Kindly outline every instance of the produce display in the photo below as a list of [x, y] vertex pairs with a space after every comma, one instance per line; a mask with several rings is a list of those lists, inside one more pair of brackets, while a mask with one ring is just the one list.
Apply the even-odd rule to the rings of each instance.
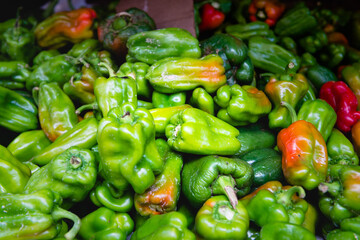
[[92, 3], [65, 11], [54, 12], [55, 0], [44, 7], [28, 10], [20, 8], [14, 16], [0, 23], [0, 171], [5, 176], [0, 179], [0, 239], [112, 240], [161, 239], [316, 240], [357, 240], [360, 235], [360, 10], [343, 8], [340, 4], [336, 9], [320, 4], [315, 5], [302, 1], [260, 0], [194, 0], [195, 35], [184, 28], [174, 27], [158, 28], [150, 13], [134, 7], [116, 13], [116, 1], [109, 1], [105, 4]]

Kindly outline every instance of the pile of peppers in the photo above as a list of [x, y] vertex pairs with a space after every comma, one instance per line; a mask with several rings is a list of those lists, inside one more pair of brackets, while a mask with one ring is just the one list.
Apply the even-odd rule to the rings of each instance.
[[332, 9], [320, 4], [314, 7], [300, 1], [290, 3], [279, 0], [203, 0], [194, 2], [195, 37], [187, 30], [178, 27], [158, 28], [151, 15], [135, 7], [117, 13], [114, 8], [97, 5], [53, 13], [53, 3], [33, 15], [22, 15], [20, 9], [15, 17], [0, 23], [0, 172], [5, 176], [0, 178], [0, 239], [110, 240], [114, 239], [236, 239], [240, 240], [327, 239], [360, 239], [360, 20], [360, 12], [341, 8]]

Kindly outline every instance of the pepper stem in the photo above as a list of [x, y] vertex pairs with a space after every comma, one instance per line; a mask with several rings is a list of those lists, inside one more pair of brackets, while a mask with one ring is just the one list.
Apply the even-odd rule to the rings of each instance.
[[80, 229], [81, 223], [81, 221], [79, 217], [71, 212], [59, 207], [56, 207], [52, 213], [52, 215], [55, 221], [65, 218], [73, 221], [73, 223], [74, 223], [72, 227], [64, 236], [67, 240], [71, 240], [75, 238]]
[[230, 176], [219, 176], [215, 181], [212, 188], [213, 190], [213, 192], [222, 194], [221, 193], [226, 195], [232, 207], [235, 209], [238, 203], [238, 199], [234, 188], [235, 184], [235, 180]]
[[278, 202], [283, 204], [284, 205], [288, 205], [292, 202], [292, 198], [297, 192], [300, 198], [304, 198], [306, 194], [304, 189], [300, 186], [294, 186], [290, 188], [284, 191], [283, 191], [276, 196]]
[[341, 190], [341, 186], [339, 182], [335, 182], [329, 183], [323, 182], [325, 183], [320, 183], [318, 187], [319, 191], [323, 192], [321, 193], [325, 193], [327, 192], [331, 195], [336, 197]]
[[71, 156], [70, 161], [71, 166], [75, 169], [79, 168], [82, 164], [82, 159], [80, 157], [76, 156]]
[[93, 102], [93, 103], [88, 104], [80, 106], [80, 107], [76, 109], [75, 113], [78, 115], [80, 115], [82, 111], [83, 112], [85, 110], [98, 110], [98, 106], [97, 102]]
[[111, 67], [110, 65], [104, 62], [101, 62], [97, 65], [107, 68], [108, 72], [109, 72], [109, 76], [112, 77], [116, 76], [115, 72]]
[[279, 104], [281, 104], [281, 106], [285, 107], [289, 111], [291, 119], [292, 124], [293, 123], [297, 121], [297, 115], [295, 109], [288, 103], [283, 101]]

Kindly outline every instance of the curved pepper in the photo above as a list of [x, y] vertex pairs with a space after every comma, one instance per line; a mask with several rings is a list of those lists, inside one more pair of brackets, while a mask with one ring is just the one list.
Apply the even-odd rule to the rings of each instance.
[[210, 54], [200, 59], [185, 57], [181, 58], [177, 57], [163, 59], [157, 62], [150, 67], [146, 75], [147, 78], [154, 89], [162, 93], [174, 93], [182, 91], [192, 90], [200, 86], [204, 88], [207, 92], [212, 93], [216, 91], [220, 87], [226, 83], [225, 71], [222, 58], [218, 55], [214, 54]]
[[285, 9], [285, 4], [276, 0], [253, 0], [249, 6], [248, 10], [250, 21], [254, 22], [255, 21], [263, 21], [269, 25], [270, 26], [274, 26], [284, 11]]
[[336, 164], [349, 165], [359, 165], [359, 158], [355, 152], [352, 144], [348, 138], [340, 131], [337, 129], [333, 129], [329, 138], [327, 142], [327, 147], [329, 164], [332, 165]]
[[163, 161], [156, 147], [155, 140], [155, 129], [153, 117], [148, 110], [141, 108], [136, 108], [134, 104], [128, 103], [124, 103], [123, 105], [113, 108], [106, 117], [101, 120], [99, 125], [97, 138], [99, 147], [99, 153], [101, 157], [101, 168], [103, 178], [119, 191], [126, 190], [130, 184], [136, 193], [142, 194], [149, 187], [155, 182], [155, 175], [161, 172], [163, 168]]
[[268, 114], [271, 110], [271, 105], [270, 101], [263, 91], [259, 90], [255, 87], [249, 85], [245, 85], [241, 86], [237, 84], [231, 85], [233, 86], [225, 85], [218, 89], [214, 98], [215, 103], [221, 107], [217, 114], [218, 118], [234, 126], [240, 126], [248, 124], [257, 122], [259, 118]]
[[219, 196], [215, 196], [208, 199], [199, 210], [196, 215], [195, 222], [195, 230], [202, 238], [207, 239], [246, 239], [248, 227], [249, 229], [249, 223], [250, 223], [248, 214], [246, 209], [242, 203], [238, 202], [234, 209], [233, 207], [225, 196], [221, 195]]
[[198, 207], [213, 195], [226, 195], [235, 210], [238, 201], [237, 196], [242, 196], [249, 192], [251, 187], [254, 173], [250, 165], [246, 162], [242, 160], [210, 155], [193, 160], [185, 164], [182, 173], [182, 191], [183, 193], [193, 206]]
[[2, 176], [0, 183], [0, 193], [22, 193], [29, 179], [31, 174], [30, 169], [13, 156], [10, 151], [6, 148], [0, 144], [0, 173]]
[[261, 228], [260, 233], [260, 239], [265, 240], [281, 240], [285, 239], [302, 240], [315, 240], [317, 239], [314, 233], [313, 233], [307, 229], [299, 225], [295, 224], [279, 222], [273, 222], [275, 223], [271, 223], [267, 224]]
[[89, 38], [93, 38], [93, 32], [91, 28], [94, 20], [96, 17], [96, 13], [93, 9], [89, 8], [80, 8], [75, 10], [58, 12], [52, 15], [41, 22], [37, 25], [34, 31], [37, 41], [40, 46], [44, 48], [59, 48], [63, 46], [69, 42], [76, 43]]
[[94, 239], [101, 240], [112, 239], [125, 240], [128, 235], [133, 231], [134, 227], [134, 222], [130, 216], [126, 213], [117, 213], [111, 210], [104, 207], [101, 207], [83, 217], [81, 220], [81, 226], [79, 232], [79, 236], [84, 239]]
[[319, 98], [324, 99], [335, 111], [337, 115], [336, 127], [340, 130], [345, 133], [350, 131], [352, 126], [360, 119], [360, 112], [356, 111], [358, 103], [355, 95], [347, 85], [344, 81], [331, 81], [322, 85], [321, 90], [320, 88]]
[[202, 88], [200, 87], [193, 90], [191, 97], [189, 101], [190, 105], [194, 107], [204, 111], [212, 115], [214, 115], [215, 108], [214, 103], [213, 97], [205, 90]]
[[147, 189], [143, 194], [135, 194], [134, 198], [135, 208], [140, 215], [145, 216], [161, 214], [175, 210], [180, 196], [181, 187], [180, 184], [181, 178], [180, 174], [183, 165], [182, 156], [179, 154], [171, 151], [169, 146], [164, 139], [157, 139], [156, 144], [159, 152], [161, 156], [164, 160], [164, 169], [156, 178], [154, 184]]
[[240, 149], [240, 143], [236, 137], [240, 134], [236, 128], [214, 116], [199, 109], [193, 108], [188, 108], [174, 114], [167, 125], [165, 130], [165, 134], [168, 140], [167, 140], [172, 149], [182, 152], [203, 155], [217, 154], [222, 155], [233, 155]]
[[251, 37], [258, 36], [260, 36], [270, 41], [271, 42], [276, 42], [277, 38], [274, 33], [272, 29], [270, 29], [268, 24], [264, 22], [259, 21], [256, 21], [248, 23], [244, 24], [241, 24], [229, 25], [225, 27], [225, 30], [228, 34], [240, 39], [244, 41], [248, 41]]

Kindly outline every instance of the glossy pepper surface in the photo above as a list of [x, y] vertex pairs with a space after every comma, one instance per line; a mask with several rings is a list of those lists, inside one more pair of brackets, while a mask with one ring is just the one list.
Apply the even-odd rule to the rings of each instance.
[[193, 108], [188, 108], [174, 114], [171, 118], [165, 129], [165, 133], [169, 145], [175, 150], [181, 152], [203, 155], [215, 154], [224, 155], [231, 155], [236, 153], [240, 147], [240, 143], [236, 137], [239, 135], [239, 131], [234, 127], [212, 115], [199, 109]]
[[79, 231], [81, 222], [78, 216], [60, 207], [61, 199], [58, 195], [49, 189], [44, 189], [30, 194], [11, 194], [9, 193], [0, 195], [0, 202], [3, 207], [0, 213], [1, 216], [0, 225], [1, 232], [0, 239], [53, 239], [57, 236], [61, 229], [62, 224], [61, 219], [68, 219], [73, 222], [72, 228], [64, 235], [67, 240], [73, 240]]
[[261, 228], [260, 233], [260, 239], [267, 240], [277, 240], [275, 239], [282, 240], [288, 239], [299, 240], [317, 240], [316, 236], [312, 232], [305, 228], [299, 225], [295, 224], [280, 222], [273, 222], [275, 223], [270, 223]]
[[210, 155], [193, 160], [185, 164], [182, 173], [182, 190], [184, 194], [193, 206], [198, 207], [213, 195], [226, 195], [235, 209], [238, 201], [237, 196], [242, 196], [249, 192], [252, 182], [254, 173], [253, 170], [249, 164], [243, 160], [217, 156], [215, 155]]
[[234, 126], [248, 125], [248, 124], [257, 122], [259, 118], [264, 116], [270, 112], [272, 107], [270, 101], [263, 91], [259, 90], [255, 87], [249, 85], [245, 85], [241, 86], [237, 84], [231, 85], [233, 86], [225, 85], [218, 89], [214, 98], [215, 103], [221, 107], [217, 114], [217, 117]]
[[201, 21], [198, 27], [200, 31], [204, 31], [216, 29], [218, 27], [224, 22], [225, 18], [225, 14], [219, 10], [217, 9], [209, 3], [205, 3], [200, 9], [201, 14]]
[[215, 106], [213, 98], [207, 91], [200, 87], [195, 89], [194, 89], [190, 98], [189, 102], [191, 106], [195, 107], [204, 111], [212, 115], [214, 115], [215, 110]]
[[125, 240], [128, 235], [133, 231], [134, 227], [134, 222], [130, 216], [126, 213], [118, 213], [104, 207], [100, 207], [94, 211], [89, 213], [81, 219], [81, 226], [79, 232], [79, 236], [83, 239], [94, 239], [101, 240], [112, 239]]
[[242, 203], [238, 202], [235, 208], [231, 205], [228, 199], [222, 195], [218, 195], [220, 196], [215, 196], [208, 199], [199, 210], [196, 215], [195, 222], [195, 231], [202, 237], [206, 239], [246, 239], [247, 231], [249, 227], [249, 217], [246, 209]]
[[339, 228], [334, 230], [330, 232], [326, 235], [326, 238], [330, 240], [343, 239], [358, 239], [360, 236], [360, 215], [356, 217], [348, 218], [341, 221], [340, 225], [339, 223]]
[[170, 94], [161, 93], [156, 91], [153, 91], [152, 98], [152, 102], [154, 107], [157, 108], [171, 107], [184, 105], [186, 101], [186, 93], [184, 92], [182, 92]]
[[75, 43], [93, 37], [93, 32], [91, 28], [94, 20], [96, 17], [96, 13], [93, 9], [89, 8], [80, 8], [75, 10], [58, 12], [45, 19], [37, 25], [34, 31], [36, 38], [37, 42], [41, 47], [46, 48], [57, 48], [61, 47], [65, 45], [69, 42]]
[[298, 120], [293, 123], [287, 128], [281, 130], [277, 137], [277, 145], [282, 154], [282, 167], [285, 178], [291, 185], [299, 185], [303, 187], [307, 190], [311, 190], [315, 188], [326, 179], [328, 167], [328, 156], [326, 144], [320, 132], [315, 127], [313, 124], [304, 120]]
[[177, 204], [180, 196], [181, 186], [180, 187], [181, 178], [180, 174], [182, 169], [183, 163], [181, 155], [172, 151], [165, 140], [160, 138], [156, 140], [156, 145], [159, 152], [161, 156], [164, 160], [164, 168], [162, 172], [158, 175], [156, 177], [154, 184], [147, 189], [143, 194], [135, 194], [134, 199], [135, 208], [140, 215], [145, 216], [157, 215], [176, 210]]
[[245, 23], [247, 24], [241, 23], [239, 24], [229, 25], [225, 27], [225, 31], [229, 34], [244, 41], [248, 42], [251, 37], [258, 36], [262, 37], [270, 41], [271, 42], [276, 42], [277, 38], [272, 30], [267, 23], [259, 21], [253, 21], [255, 22]]
[[276, 0], [253, 0], [249, 6], [248, 10], [250, 21], [254, 22], [255, 21], [263, 21], [266, 23], [270, 26], [274, 26], [279, 18], [280, 18], [285, 9], [285, 4]]
[[111, 110], [108, 115], [100, 121], [97, 138], [99, 147], [99, 153], [101, 157], [102, 175], [104, 179], [114, 186], [117, 190], [122, 191], [126, 189], [131, 185], [135, 192], [141, 194], [155, 182], [155, 175], [160, 173], [163, 168], [163, 161], [156, 147], [155, 138], [155, 129], [153, 117], [148, 110], [141, 108], [136, 108], [134, 104], [128, 103], [124, 104]]
[[339, 164], [348, 165], [359, 165], [359, 160], [358, 156], [354, 150], [353, 144], [350, 141], [342, 132], [337, 129], [334, 128], [332, 131], [330, 136], [327, 142], [327, 146], [329, 165]]
[[337, 115], [336, 127], [340, 130], [345, 133], [350, 131], [352, 126], [360, 119], [360, 113], [356, 110], [358, 105], [357, 100], [355, 95], [347, 85], [344, 81], [331, 81], [322, 85], [319, 94], [319, 98], [324, 99], [328, 104], [332, 106], [335, 111]]
[[146, 77], [154, 89], [163, 93], [173, 93], [195, 89], [197, 87], [203, 87], [207, 92], [212, 93], [216, 91], [220, 87], [226, 83], [225, 71], [222, 58], [216, 54], [211, 54], [199, 59], [187, 57], [179, 58], [180, 57], [166, 58], [161, 60], [152, 65], [147, 72]]
[[358, 102], [357, 110], [360, 110], [360, 67], [360, 63], [354, 63], [353, 65], [347, 66], [341, 71], [341, 75], [344, 81], [346, 82], [357, 98]]

